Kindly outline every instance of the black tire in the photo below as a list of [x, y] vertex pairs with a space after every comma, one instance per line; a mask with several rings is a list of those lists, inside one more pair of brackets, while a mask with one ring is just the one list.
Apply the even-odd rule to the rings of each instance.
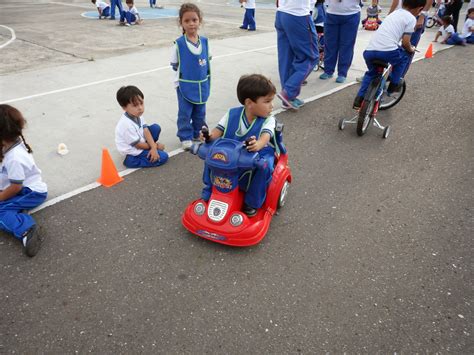
[[345, 122], [344, 118], [341, 118], [339, 122], [338, 126], [340, 130], [343, 130], [345, 126]]
[[379, 110], [386, 110], [391, 108], [400, 102], [404, 95], [406, 90], [406, 82], [404, 81], [401, 89], [400, 92], [392, 94], [391, 99], [387, 96], [386, 97], [386, 92], [384, 92], [380, 100], [379, 106]]
[[388, 137], [390, 133], [390, 126], [386, 126], [383, 132], [383, 136], [381, 136], [385, 139], [388, 138]]
[[363, 136], [370, 125], [372, 119], [372, 115], [375, 105], [375, 99], [380, 82], [380, 78], [375, 78], [370, 84], [359, 111], [357, 125], [357, 133], [359, 136]]
[[280, 193], [277, 205], [277, 209], [279, 209], [283, 207], [286, 201], [287, 195], [288, 197], [288, 192], [290, 184], [288, 180], [286, 180], [283, 185], [281, 190]]
[[426, 25], [427, 28], [432, 28], [435, 24], [436, 21], [435, 20], [433, 17], [428, 17], [428, 19]]

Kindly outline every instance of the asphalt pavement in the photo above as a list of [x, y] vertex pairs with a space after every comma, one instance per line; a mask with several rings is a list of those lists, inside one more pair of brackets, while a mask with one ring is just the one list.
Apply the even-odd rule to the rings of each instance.
[[230, 248], [192, 236], [182, 226], [179, 220], [186, 205], [200, 194], [202, 162], [191, 154], [178, 154], [162, 167], [134, 172], [113, 188], [96, 188], [35, 213], [46, 239], [42, 249], [32, 260], [22, 254], [21, 244], [6, 235], [0, 238], [0, 353], [109, 353], [220, 354], [269, 353], [444, 353], [467, 354], [474, 352], [472, 333], [473, 271], [472, 259], [473, 203], [472, 186], [473, 166], [472, 61], [474, 46], [454, 48], [414, 64], [407, 77], [407, 94], [395, 108], [378, 114], [382, 122], [392, 126], [392, 133], [385, 141], [373, 126], [363, 138], [356, 135], [354, 126], [338, 131], [338, 119], [354, 114], [350, 108], [357, 85], [310, 103], [296, 113], [284, 112], [276, 117], [285, 124], [285, 142], [289, 150], [293, 181], [286, 206], [274, 217], [268, 234], [259, 245], [249, 248]]

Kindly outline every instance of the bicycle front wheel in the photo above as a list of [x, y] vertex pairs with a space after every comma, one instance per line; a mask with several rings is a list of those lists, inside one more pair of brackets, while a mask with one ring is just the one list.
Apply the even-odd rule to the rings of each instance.
[[396, 105], [403, 97], [405, 93], [406, 89], [406, 83], [404, 80], [400, 91], [398, 92], [391, 93], [390, 96], [387, 93], [386, 88], [388, 87], [389, 83], [387, 82], [383, 93], [380, 100], [379, 106], [379, 110], [386, 110]]
[[432, 28], [435, 24], [435, 19], [432, 17], [428, 17], [428, 19], [426, 25], [427, 28]]

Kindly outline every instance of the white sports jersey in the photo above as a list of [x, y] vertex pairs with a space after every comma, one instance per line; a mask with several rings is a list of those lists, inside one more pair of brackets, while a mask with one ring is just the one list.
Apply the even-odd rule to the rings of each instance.
[[12, 183], [21, 184], [25, 187], [27, 187], [34, 191], [41, 193], [47, 192], [47, 185], [42, 181], [41, 174], [41, 170], [37, 167], [33, 158], [32, 154], [28, 153], [27, 148], [20, 139], [4, 152], [4, 156], [3, 160], [0, 164], [0, 190], [3, 190], [10, 186]]

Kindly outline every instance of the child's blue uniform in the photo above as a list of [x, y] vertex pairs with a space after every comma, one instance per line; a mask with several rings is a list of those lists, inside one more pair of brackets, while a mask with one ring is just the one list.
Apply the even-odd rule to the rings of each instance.
[[37, 168], [31, 155], [28, 151], [20, 139], [4, 153], [4, 160], [0, 164], [0, 190], [4, 190], [12, 184], [22, 184], [23, 187], [18, 194], [6, 200], [0, 202], [0, 229], [9, 233], [13, 234], [15, 238], [22, 240], [23, 234], [36, 224], [35, 220], [28, 214], [23, 212], [36, 207], [44, 202], [47, 196], [47, 188], [45, 183], [41, 179], [41, 171]]
[[199, 54], [192, 53], [187, 45], [194, 45], [183, 35], [175, 41], [178, 55], [178, 87], [177, 92], [179, 109], [177, 122], [178, 128], [177, 136], [179, 137], [180, 141], [191, 140], [199, 137], [200, 130], [205, 123], [206, 107], [206, 103], [210, 94], [210, 69], [208, 39], [199, 35], [199, 45], [201, 49]]
[[[258, 152], [259, 156], [267, 161], [265, 169], [255, 169], [249, 175], [247, 171], [242, 171], [240, 175], [239, 184], [240, 188], [246, 192], [244, 202], [249, 206], [256, 209], [260, 208], [265, 201], [267, 189], [271, 181], [274, 168], [275, 150], [273, 143], [268, 145]], [[242, 142], [254, 135], [258, 139], [263, 132], [270, 133], [273, 141], [274, 135], [274, 127], [272, 132], [262, 128], [267, 118], [257, 117], [251, 124], [246, 133], [242, 134], [239, 129], [241, 122], [246, 126], [250, 125], [245, 115], [245, 107], [237, 107], [229, 110], [227, 124], [224, 128], [223, 138], [234, 139]], [[202, 192], [202, 197], [205, 201], [209, 200], [212, 188], [212, 183], [209, 168], [205, 165], [204, 169], [203, 180], [205, 186]], [[217, 129], [223, 129], [218, 126]]]

